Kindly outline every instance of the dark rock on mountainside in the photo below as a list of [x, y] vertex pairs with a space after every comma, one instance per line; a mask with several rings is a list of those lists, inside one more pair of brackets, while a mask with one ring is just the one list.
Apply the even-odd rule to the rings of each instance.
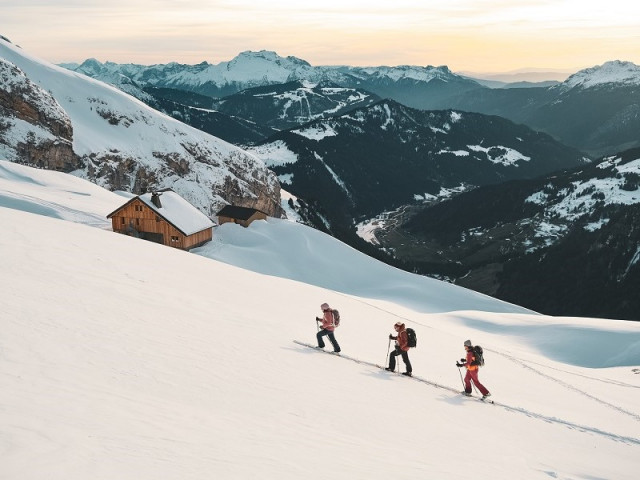
[[65, 171], [69, 171], [78, 167], [79, 161], [72, 148], [73, 129], [69, 117], [52, 96], [36, 84], [30, 81], [18, 67], [0, 58], [0, 150], [8, 159], [47, 168]]
[[299, 128], [278, 133], [252, 150], [276, 172], [288, 191], [322, 209], [331, 229], [339, 225], [352, 227], [354, 222], [409, 204], [414, 204], [439, 195], [446, 189], [467, 189], [480, 185], [494, 184], [513, 179], [531, 178], [556, 170], [582, 164], [585, 158], [578, 151], [561, 145], [548, 136], [500, 118], [454, 111], [423, 111], [411, 109], [393, 101], [383, 101], [369, 107], [358, 109], [342, 116], [309, 123]]
[[479, 188], [425, 209], [415, 215], [399, 229], [414, 240], [410, 248], [394, 245], [394, 237], [383, 232], [378, 237], [385, 247], [394, 249], [397, 257], [422, 272], [448, 279], [458, 284], [547, 314], [609, 317], [614, 318], [640, 320], [640, 303], [633, 292], [640, 288], [640, 150], [635, 149], [579, 168], [532, 180], [510, 182], [500, 185]]
[[215, 101], [214, 108], [228, 115], [245, 119], [257, 124], [276, 130], [282, 130], [295, 127], [308, 122], [332, 116], [340, 115], [356, 108], [365, 107], [381, 100], [378, 96], [362, 90], [342, 87], [327, 81], [312, 83], [300, 81], [294, 81], [283, 84], [263, 86], [244, 90], [238, 93]]

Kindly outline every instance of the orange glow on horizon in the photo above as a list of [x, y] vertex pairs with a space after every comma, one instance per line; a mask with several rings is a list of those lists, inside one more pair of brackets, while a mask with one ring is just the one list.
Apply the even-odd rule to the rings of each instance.
[[229, 60], [244, 50], [273, 50], [283, 56], [293, 55], [316, 65], [446, 65], [454, 71], [509, 71], [524, 67], [574, 70], [616, 59], [640, 63], [640, 4], [619, 0], [604, 2], [569, 0], [540, 1], [532, 0], [397, 0], [393, 1], [331, 0], [310, 4], [285, 0], [260, 1], [250, 0], [185, 0], [174, 2], [112, 0], [107, 6], [98, 0], [87, 0], [81, 4], [59, 0], [53, 5], [32, 6], [20, 0], [5, 0], [3, 7], [4, 26], [1, 33], [33, 54], [55, 63], [78, 61], [93, 57], [103, 61], [149, 64], [175, 61], [193, 64], [205, 61], [216, 63]]

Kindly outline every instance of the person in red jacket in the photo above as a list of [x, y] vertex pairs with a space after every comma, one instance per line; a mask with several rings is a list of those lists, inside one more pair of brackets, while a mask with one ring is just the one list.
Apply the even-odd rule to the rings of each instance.
[[384, 370], [395, 371], [396, 361], [396, 356], [401, 355], [407, 371], [403, 373], [403, 375], [412, 376], [412, 367], [408, 355], [409, 348], [408, 341], [408, 336], [406, 330], [405, 324], [401, 322], [397, 322], [394, 326], [395, 331], [397, 332], [397, 336], [389, 335], [389, 339], [393, 339], [396, 340], [394, 351], [390, 354], [389, 363], [389, 367]]
[[465, 366], [467, 370], [464, 379], [464, 385], [465, 389], [462, 393], [465, 395], [470, 396], [472, 392], [472, 388], [471, 381], [483, 395], [482, 399], [488, 398], [491, 394], [479, 381], [478, 377], [479, 369], [479, 365], [475, 357], [472, 343], [469, 339], [464, 342], [464, 347], [466, 351], [466, 358], [461, 360], [462, 363], [455, 362], [458, 367]]
[[329, 305], [326, 303], [321, 304], [321, 309], [323, 312], [323, 318], [316, 317], [316, 322], [321, 322], [320, 329], [317, 334], [318, 348], [324, 348], [325, 344], [322, 337], [327, 336], [332, 344], [334, 349], [334, 353], [339, 353], [341, 350], [339, 345], [335, 338], [334, 331], [336, 327], [333, 312]]

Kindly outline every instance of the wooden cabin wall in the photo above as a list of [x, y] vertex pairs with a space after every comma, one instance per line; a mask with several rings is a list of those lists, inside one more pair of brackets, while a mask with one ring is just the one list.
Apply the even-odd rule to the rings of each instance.
[[265, 220], [267, 217], [267, 215], [261, 212], [255, 212], [248, 220], [248, 224], [256, 220]]
[[142, 201], [136, 200], [119, 211], [112, 218], [112, 222], [113, 230], [122, 233], [128, 233], [129, 224], [138, 232], [143, 233], [154, 233], [163, 235], [163, 244], [169, 246], [180, 248], [184, 248], [185, 240], [185, 236], [146, 205]]
[[212, 228], [208, 228], [204, 230], [183, 238], [185, 239], [183, 240], [184, 247], [180, 248], [188, 249], [196, 247], [201, 245], [211, 240], [212, 240]]

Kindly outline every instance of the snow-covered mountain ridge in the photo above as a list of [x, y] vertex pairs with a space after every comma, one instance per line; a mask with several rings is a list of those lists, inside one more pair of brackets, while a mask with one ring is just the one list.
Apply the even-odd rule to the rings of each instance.
[[636, 88], [640, 83], [640, 68], [631, 62], [616, 60], [577, 72], [561, 83], [550, 86], [528, 86], [532, 88], [489, 88], [471, 78], [453, 73], [445, 66], [402, 66], [388, 67], [312, 66], [303, 60], [280, 57], [273, 52], [244, 52], [229, 62], [223, 62], [218, 65], [202, 64], [193, 66], [173, 64], [153, 66], [102, 64], [93, 60], [85, 66], [67, 65], [72, 69], [88, 74], [131, 90], [132, 86], [116, 77], [116, 73], [129, 77], [133, 83], [143, 87], [147, 85], [166, 86], [216, 97], [226, 97], [243, 89], [298, 80], [316, 82], [327, 80], [341, 86], [369, 91], [381, 98], [392, 99], [410, 107], [429, 110], [456, 109], [501, 116], [552, 135], [564, 143], [591, 154], [595, 157], [614, 153], [637, 146], [638, 93]]
[[[276, 52], [263, 50], [258, 52], [248, 51], [242, 52], [231, 60], [213, 64], [205, 62], [195, 65], [180, 64], [175, 62], [157, 65], [118, 64], [111, 62], [102, 63], [94, 58], [88, 59], [80, 64], [64, 64], [70, 69], [104, 81], [116, 75], [123, 75], [142, 85], [167, 86], [196, 90], [206, 84], [211, 84], [223, 90], [226, 86], [236, 85], [238, 90], [264, 85], [284, 83], [296, 80], [305, 80], [315, 82], [329, 80], [345, 86], [353, 86], [354, 81], [369, 82], [374, 80], [392, 82], [409, 80], [426, 83], [436, 80], [447, 82], [468, 78], [452, 72], [447, 66], [423, 66], [411, 65], [359, 67], [349, 66], [313, 66], [306, 61], [293, 56], [281, 57]], [[640, 67], [629, 61], [613, 60], [600, 65], [580, 70], [553, 88], [569, 89], [578, 86], [588, 88], [605, 84], [632, 85], [640, 85]]]
[[568, 89], [577, 87], [586, 88], [591, 88], [606, 85], [625, 85], [640, 86], [640, 67], [632, 62], [616, 61], [611, 61], [603, 64], [582, 70], [572, 75], [556, 88]]
[[[139, 193], [144, 189], [170, 187], [206, 214], [215, 213], [225, 202], [255, 207], [277, 217], [281, 214], [278, 181], [260, 160], [239, 148], [162, 114], [112, 86], [37, 59], [5, 40], [0, 40], [0, 58], [20, 69], [16, 76], [24, 75], [29, 81], [54, 99], [70, 120], [73, 131], [74, 174], [91, 180], [112, 190], [123, 190]], [[17, 151], [14, 155], [23, 161], [31, 161]], [[2, 143], [16, 149], [6, 138]], [[9, 111], [9, 118], [16, 116]]]
[[[640, 323], [596, 319], [545, 317], [464, 289], [400, 271], [378, 263], [314, 229], [279, 219], [254, 222], [248, 229], [229, 224], [216, 228], [210, 249], [191, 254], [89, 226], [119, 201], [118, 196], [83, 180], [65, 174], [0, 162], [0, 220], [5, 227], [0, 238], [0, 263], [7, 280], [0, 291], [1, 325], [0, 443], [4, 446], [2, 472], [6, 478], [68, 480], [92, 478], [133, 480], [229, 478], [325, 479], [329, 459], [335, 479], [441, 478], [463, 480], [471, 475], [497, 480], [594, 479], [634, 480], [637, 475], [640, 414]], [[343, 321], [336, 334], [344, 353], [371, 363], [383, 363], [393, 323], [401, 320], [418, 332], [418, 347], [410, 351], [414, 374], [447, 388], [439, 388], [296, 345], [292, 339], [314, 342], [319, 305], [325, 301], [341, 311]], [[492, 406], [453, 393], [462, 386], [455, 362], [463, 354], [462, 343], [466, 338], [484, 347], [486, 363], [479, 375], [497, 403]], [[465, 451], [469, 432], [482, 432], [482, 441]], [[405, 427], [397, 442], [399, 424]]]
[[128, 77], [139, 85], [163, 86], [188, 90], [219, 96], [226, 96], [247, 88], [303, 80], [313, 82], [330, 81], [345, 87], [363, 87], [375, 82], [390, 83], [408, 81], [426, 83], [436, 80], [447, 82], [458, 81], [473, 83], [453, 73], [445, 66], [415, 66], [407, 65], [392, 67], [313, 66], [301, 59], [292, 56], [282, 57], [271, 51], [247, 51], [239, 54], [230, 61], [224, 61], [214, 65], [206, 62], [195, 65], [186, 65], [175, 63], [148, 66], [127, 64], [117, 64], [110, 62], [101, 63], [95, 59], [89, 59], [79, 65], [66, 63], [67, 68], [92, 77], [106, 80], [120, 74]]

